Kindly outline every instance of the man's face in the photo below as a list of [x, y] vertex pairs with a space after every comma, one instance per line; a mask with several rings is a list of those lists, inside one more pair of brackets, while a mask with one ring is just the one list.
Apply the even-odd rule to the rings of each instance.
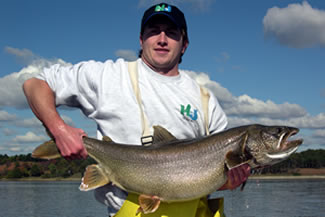
[[154, 18], [145, 26], [142, 36], [140, 38], [140, 43], [143, 51], [142, 56], [143, 60], [150, 66], [155, 69], [166, 71], [170, 70], [177, 65], [181, 55], [185, 52], [188, 42], [183, 43], [183, 37], [179, 28], [167, 18], [160, 17], [160, 19]]

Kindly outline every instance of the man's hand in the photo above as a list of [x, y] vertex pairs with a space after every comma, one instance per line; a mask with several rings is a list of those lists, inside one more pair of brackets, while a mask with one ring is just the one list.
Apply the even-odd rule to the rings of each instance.
[[77, 159], [86, 158], [88, 154], [83, 144], [82, 137], [87, 135], [86, 134], [82, 129], [75, 128], [65, 124], [59, 127], [54, 131], [56, 132], [52, 132], [53, 135], [58, 148], [59, 149], [62, 156], [66, 159], [70, 160]]
[[37, 117], [47, 128], [53, 136], [62, 156], [67, 159], [87, 158], [87, 152], [83, 145], [82, 137], [87, 135], [83, 130], [71, 127], [65, 123], [58, 113], [56, 109], [55, 98], [55, 94], [49, 86], [47, 82], [36, 78], [32, 78], [25, 81], [23, 85], [23, 89], [27, 100], [33, 112]]
[[237, 167], [230, 169], [227, 173], [228, 180], [227, 181], [219, 190], [232, 190], [238, 187], [247, 180], [250, 174], [250, 170], [251, 170], [250, 166], [248, 164], [244, 164]]

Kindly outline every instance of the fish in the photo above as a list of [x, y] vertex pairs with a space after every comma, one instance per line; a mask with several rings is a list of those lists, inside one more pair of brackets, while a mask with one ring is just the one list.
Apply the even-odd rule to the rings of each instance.
[[[203, 197], [214, 192], [227, 182], [227, 171], [243, 164], [248, 164], [253, 169], [274, 165], [286, 159], [297, 150], [299, 146], [303, 143], [303, 139], [289, 140], [289, 138], [299, 132], [299, 128], [284, 126], [268, 126], [253, 124], [228, 129], [221, 132], [204, 137], [192, 139], [179, 140], [163, 127], [154, 125], [153, 144], [149, 146], [140, 146], [129, 144], [116, 143], [106, 136], [101, 140], [83, 136], [83, 143], [88, 153], [98, 164], [89, 165], [86, 169], [79, 188], [82, 191], [88, 191], [110, 183], [128, 192], [138, 194], [139, 208], [137, 212], [152, 213], [157, 210], [161, 201], [166, 202], [189, 201]], [[53, 139], [36, 148], [31, 155], [35, 158], [46, 159], [54, 159], [61, 156]]]

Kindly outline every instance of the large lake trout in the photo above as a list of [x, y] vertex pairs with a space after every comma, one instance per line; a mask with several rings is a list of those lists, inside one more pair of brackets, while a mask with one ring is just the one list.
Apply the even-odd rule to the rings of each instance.
[[[87, 191], [104, 185], [110, 182], [128, 192], [139, 194], [140, 210], [146, 213], [154, 212], [159, 206], [160, 201], [168, 202], [193, 200], [209, 194], [215, 191], [225, 184], [227, 180], [226, 171], [247, 162], [253, 168], [260, 168], [273, 165], [287, 158], [297, 150], [298, 146], [302, 143], [302, 139], [289, 141], [288, 138], [300, 131], [293, 127], [279, 126], [248, 125], [230, 129], [216, 134], [201, 138], [189, 140], [178, 140], [165, 129], [159, 126], [154, 126], [154, 143], [150, 146], [140, 146], [114, 143], [109, 137], [104, 137], [103, 141], [95, 139], [84, 137], [83, 141], [89, 155], [96, 160], [99, 164], [88, 166], [82, 179], [80, 190]], [[31, 155], [36, 158], [51, 159], [60, 157], [55, 141], [51, 140], [37, 147]]]

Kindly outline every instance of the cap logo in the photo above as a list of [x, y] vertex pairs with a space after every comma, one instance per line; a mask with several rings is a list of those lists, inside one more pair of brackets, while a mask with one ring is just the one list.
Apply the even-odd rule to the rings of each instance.
[[171, 6], [167, 5], [166, 7], [164, 3], [163, 5], [157, 5], [155, 9], [155, 12], [171, 12], [172, 9]]

